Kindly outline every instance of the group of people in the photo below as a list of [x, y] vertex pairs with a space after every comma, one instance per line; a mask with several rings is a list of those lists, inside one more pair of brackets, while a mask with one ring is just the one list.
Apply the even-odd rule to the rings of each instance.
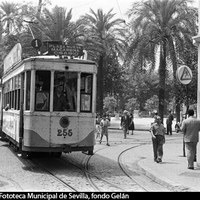
[[127, 136], [128, 133], [129, 135], [129, 130], [133, 131], [132, 132], [131, 134], [133, 135], [134, 132], [133, 132], [135, 129], [134, 122], [134, 118], [132, 113], [128, 114], [130, 113], [126, 110], [124, 110], [123, 115], [121, 118], [121, 121], [120, 125], [123, 131], [124, 137], [125, 140]]
[[[106, 145], [109, 146], [110, 146], [109, 142], [108, 133], [108, 128], [110, 125], [110, 119], [109, 115], [105, 113], [106, 114], [103, 114], [101, 118], [100, 114], [97, 114], [96, 121], [96, 127], [97, 131], [96, 140], [99, 136], [100, 138], [100, 139], [99, 143], [101, 144], [103, 136], [105, 135], [106, 137], [106, 141], [107, 141]], [[132, 112], [130, 115], [129, 112], [126, 110], [124, 110], [123, 115], [121, 118], [121, 122], [120, 125], [122, 128], [124, 136], [124, 138], [125, 140], [128, 133], [129, 135], [129, 131], [132, 131], [131, 134], [132, 135], [135, 133], [133, 132], [135, 128], [134, 124], [134, 120]]]
[[[194, 111], [193, 109], [189, 109], [187, 113], [188, 114], [188, 118], [183, 120], [181, 124], [180, 129], [183, 133], [183, 137], [186, 149], [186, 154], [188, 165], [188, 169], [194, 169], [194, 163], [196, 160], [196, 150], [197, 144], [199, 140], [200, 122], [200, 120], [194, 117]], [[165, 142], [165, 138], [166, 130], [161, 120], [161, 116], [156, 115], [154, 123], [152, 123], [150, 130], [152, 136], [152, 140], [154, 156], [154, 161], [158, 163], [162, 162], [163, 152], [163, 145]], [[169, 126], [168, 128], [168, 121], [167, 126], [169, 132], [166, 133], [172, 135], [171, 127]], [[168, 119], [174, 120], [173, 119], [172, 117], [170, 118], [171, 114], [171, 110], [168, 117]]]
[[[181, 130], [184, 136], [183, 137], [186, 149], [186, 153], [188, 165], [188, 169], [194, 169], [194, 163], [196, 160], [196, 150], [197, 144], [199, 140], [200, 122], [200, 120], [194, 117], [194, 111], [193, 109], [189, 109], [187, 113], [188, 114], [188, 118], [183, 120], [180, 126], [180, 132]], [[154, 161], [158, 163], [162, 162], [163, 154], [163, 145], [165, 142], [165, 135], [172, 135], [172, 123], [173, 119], [174, 119], [172, 114], [170, 110], [169, 112], [166, 123], [167, 131], [166, 129], [162, 122], [162, 118], [156, 113], [155, 112], [154, 121], [151, 125], [150, 131], [152, 138]], [[108, 138], [108, 128], [110, 125], [110, 119], [108, 115], [104, 114], [102, 115], [104, 116], [97, 115], [96, 121], [97, 131], [97, 138], [100, 137], [100, 145], [103, 137], [105, 134], [106, 138], [106, 142], [107, 141], [106, 145], [110, 146]], [[125, 140], [130, 131], [128, 130], [132, 130], [132, 135], [133, 133], [134, 128], [135, 130], [133, 115], [128, 112], [129, 111], [124, 110], [120, 125], [122, 127], [124, 138]]]

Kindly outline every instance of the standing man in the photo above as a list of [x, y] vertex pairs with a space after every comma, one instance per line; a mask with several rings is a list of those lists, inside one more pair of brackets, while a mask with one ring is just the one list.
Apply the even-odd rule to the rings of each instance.
[[120, 124], [123, 130], [124, 135], [124, 139], [126, 139], [127, 132], [129, 131], [130, 119], [129, 114], [128, 116], [128, 111], [126, 110], [124, 110], [123, 115], [121, 118], [121, 124]]
[[166, 123], [167, 125], [167, 135], [172, 135], [172, 122], [174, 118], [171, 112], [171, 110], [169, 110], [169, 112]]
[[162, 117], [158, 116], [154, 119], [156, 120], [155, 123], [152, 124], [150, 130], [152, 138], [153, 148], [154, 157], [154, 161], [158, 163], [162, 162], [163, 152], [163, 145], [165, 142], [165, 128], [163, 124], [161, 122], [161, 118]]
[[194, 162], [196, 154], [196, 147], [199, 140], [200, 122], [200, 120], [196, 119], [194, 116], [194, 111], [193, 109], [189, 109], [188, 112], [188, 118], [183, 121], [182, 124], [181, 129], [184, 135], [184, 140], [186, 148], [186, 153], [188, 164], [188, 169], [194, 169]]

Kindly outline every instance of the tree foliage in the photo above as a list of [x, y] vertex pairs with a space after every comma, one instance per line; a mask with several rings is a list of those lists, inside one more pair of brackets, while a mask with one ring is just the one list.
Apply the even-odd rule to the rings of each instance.
[[[75, 22], [72, 21], [72, 9], [56, 6], [49, 10], [46, 6], [50, 1], [48, 0], [38, 0], [38, 6], [14, 4], [6, 1], [0, 4], [0, 51], [1, 63], [5, 56], [18, 41], [22, 44], [23, 53], [23, 57], [37, 54], [38, 52], [30, 46], [33, 38], [38, 38], [44, 41], [58, 40], [70, 45], [82, 45], [88, 51], [88, 58], [97, 62], [98, 67], [97, 82], [97, 111], [103, 111], [103, 99], [108, 95], [113, 96], [118, 102], [120, 108], [132, 107], [135, 101], [141, 111], [147, 109], [146, 102], [156, 94], [159, 98], [159, 103], [160, 109], [164, 112], [170, 103], [175, 101], [176, 106], [185, 103], [191, 104], [196, 102], [197, 80], [197, 49], [192, 42], [192, 37], [197, 34], [197, 10], [189, 6], [190, 0], [146, 0], [133, 3], [128, 12], [129, 21], [127, 26], [122, 19], [115, 18], [115, 14], [112, 9], [105, 13], [102, 9], [93, 10], [82, 16]], [[189, 66], [193, 72], [193, 80], [188, 86], [184, 86], [176, 81], [176, 69], [183, 64]]]

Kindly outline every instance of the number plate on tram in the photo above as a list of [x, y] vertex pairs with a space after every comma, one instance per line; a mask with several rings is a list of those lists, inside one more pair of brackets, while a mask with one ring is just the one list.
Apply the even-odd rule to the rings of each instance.
[[57, 130], [57, 136], [63, 136], [64, 138], [68, 136], [71, 137], [73, 134], [72, 129], [62, 128], [58, 129]]

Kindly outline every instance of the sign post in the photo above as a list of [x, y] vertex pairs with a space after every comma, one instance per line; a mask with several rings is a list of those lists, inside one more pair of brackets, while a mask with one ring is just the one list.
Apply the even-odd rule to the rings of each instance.
[[[186, 104], [185, 119], [187, 115], [188, 105], [189, 105], [188, 102], [188, 87], [187, 85], [192, 81], [192, 77], [193, 77], [191, 69], [187, 66], [185, 65], [183, 65], [179, 67], [176, 72], [176, 76], [178, 80], [181, 84], [186, 85]], [[185, 143], [183, 138], [183, 154], [184, 158], [186, 156], [185, 151]]]
[[186, 85], [190, 83], [192, 79], [193, 76], [192, 73], [191, 69], [187, 66], [185, 65], [183, 65], [179, 67], [176, 72], [176, 76], [180, 83]]

